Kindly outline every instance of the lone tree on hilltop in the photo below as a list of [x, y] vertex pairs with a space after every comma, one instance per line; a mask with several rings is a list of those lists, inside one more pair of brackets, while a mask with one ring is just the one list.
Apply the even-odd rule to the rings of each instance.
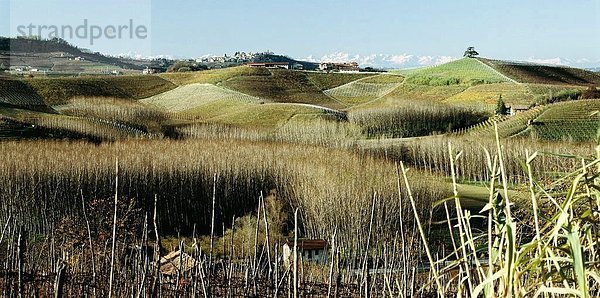
[[463, 56], [469, 58], [474, 58], [474, 57], [479, 55], [479, 54], [475, 49], [474, 47], [468, 47]]

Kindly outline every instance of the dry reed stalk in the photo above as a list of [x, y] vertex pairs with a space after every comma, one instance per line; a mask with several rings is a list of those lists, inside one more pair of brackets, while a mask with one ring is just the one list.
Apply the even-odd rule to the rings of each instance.
[[115, 183], [114, 206], [113, 222], [112, 237], [112, 241], [111, 256], [110, 269], [109, 286], [108, 297], [111, 298], [112, 296], [114, 272], [115, 251], [116, 245], [116, 237], [117, 221], [118, 199], [118, 187], [119, 167], [119, 163], [118, 158], [115, 162]]

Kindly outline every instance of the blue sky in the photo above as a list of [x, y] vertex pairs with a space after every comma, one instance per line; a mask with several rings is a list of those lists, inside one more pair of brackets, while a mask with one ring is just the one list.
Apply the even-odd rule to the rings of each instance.
[[97, 40], [92, 48], [87, 40], [71, 40], [74, 44], [111, 54], [168, 55], [176, 57], [197, 57], [208, 54], [232, 53], [236, 51], [260, 51], [269, 50], [294, 57], [316, 60], [358, 60], [364, 63], [376, 63], [403, 66], [438, 62], [460, 56], [467, 46], [475, 46], [483, 56], [505, 59], [523, 60], [591, 66], [600, 66], [600, 0], [492, 1], [412, 1], [306, 0], [302, 1], [278, 0], [194, 0], [126, 0], [83, 1], [74, 0], [0, 0], [0, 35], [16, 35], [16, 26], [27, 24], [81, 24], [84, 19], [102, 26], [126, 24], [130, 19], [149, 27], [149, 37], [143, 40]]

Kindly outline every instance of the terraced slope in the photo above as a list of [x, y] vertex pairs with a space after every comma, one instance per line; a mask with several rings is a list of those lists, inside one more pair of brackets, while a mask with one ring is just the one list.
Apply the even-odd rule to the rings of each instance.
[[217, 84], [239, 76], [258, 76], [263, 75], [268, 76], [272, 74], [267, 69], [261, 68], [253, 68], [244, 66], [235, 67], [194, 72], [172, 73], [168, 73], [160, 74], [159, 76], [172, 82], [178, 85], [183, 85], [197, 83]]
[[531, 135], [537, 138], [550, 140], [596, 141], [597, 132], [600, 127], [600, 100], [579, 100], [575, 101], [563, 102], [551, 105], [538, 117], [533, 121]]
[[344, 105], [325, 95], [320, 88], [313, 84], [305, 72], [285, 70], [267, 70], [272, 75], [255, 75], [237, 76], [222, 82], [222, 85], [230, 89], [244, 93], [259, 98], [282, 103], [300, 103], [311, 104], [336, 109], [342, 109]]
[[407, 74], [406, 83], [418, 85], [437, 86], [462, 85], [471, 86], [481, 84], [500, 83], [510, 81], [505, 77], [476, 59], [468, 58], [464, 58], [458, 60], [432, 67], [418, 69]]
[[[404, 81], [396, 88], [380, 99], [369, 104], [369, 106], [396, 106], [400, 104], [404, 101], [422, 100], [423, 101], [444, 101], [457, 96], [456, 98], [447, 102], [475, 102], [479, 103], [486, 102], [491, 93], [495, 93], [494, 87], [482, 87], [485, 85], [493, 85], [497, 87], [504, 87], [503, 83], [510, 83], [510, 79], [504, 76], [488, 66], [475, 59], [465, 58], [436, 66], [419, 68], [400, 71], [405, 77]], [[463, 92], [474, 86], [482, 86], [472, 90], [472, 94], [467, 93], [461, 97], [457, 97]], [[497, 100], [498, 95], [493, 95]], [[488, 94], [477, 94], [485, 92]]]
[[105, 120], [108, 121], [123, 124], [141, 129], [150, 133], [158, 134], [162, 133], [162, 123], [168, 119], [168, 115], [153, 106], [129, 99], [110, 98], [98, 97], [89, 97], [83, 98], [79, 97], [71, 100], [68, 104], [56, 106], [53, 106], [55, 110], [64, 115]]
[[177, 88], [168, 92], [145, 99], [139, 102], [155, 106], [167, 112], [172, 113], [173, 117], [183, 120], [206, 123], [216, 123], [248, 128], [269, 129], [275, 129], [283, 125], [293, 116], [306, 114], [317, 115], [331, 115], [339, 112], [316, 106], [291, 103], [273, 103], [245, 94], [210, 84], [189, 84]]
[[266, 103], [261, 105], [253, 104], [245, 105], [231, 109], [226, 113], [209, 119], [207, 122], [224, 124], [247, 128], [273, 130], [280, 128], [284, 125], [291, 119], [296, 116], [303, 115], [313, 115], [317, 117], [329, 118], [329, 116], [337, 116], [336, 112], [318, 107], [300, 104], [286, 103]]
[[174, 84], [157, 76], [120, 76], [118, 77], [92, 77], [70, 78], [36, 78], [27, 81], [44, 99], [48, 105], [59, 105], [68, 103], [73, 97], [108, 97], [138, 99], [144, 98], [170, 90], [176, 87]]
[[587, 141], [595, 141], [600, 124], [600, 100], [575, 100], [536, 107], [530, 110], [511, 117], [506, 116], [492, 118], [485, 123], [481, 123], [475, 126], [456, 133], [481, 137], [494, 135], [494, 122], [498, 122], [498, 129], [501, 137], [531, 137], [543, 140], [562, 140], [582, 142]]
[[386, 105], [395, 105], [395, 102], [405, 100], [437, 101], [442, 101], [462, 92], [468, 88], [468, 86], [460, 85], [438, 86], [433, 86], [410, 84], [405, 82], [384, 97], [380, 101]]
[[[0, 118], [9, 119], [12, 123], [17, 122], [24, 125], [31, 125], [46, 131], [57, 132], [60, 134], [65, 134], [88, 138], [95, 140], [111, 140], [142, 137], [147, 136], [145, 132], [130, 126], [104, 120], [45, 113], [15, 108], [4, 106], [0, 106]], [[22, 129], [16, 125], [11, 127], [15, 129], [14, 131], [4, 132], [10, 134], [19, 133]]]
[[335, 88], [352, 82], [357, 80], [376, 75], [372, 73], [333, 73], [311, 72], [304, 73], [307, 75], [311, 82], [315, 85], [321, 90], [325, 91], [326, 90]]
[[264, 102], [264, 101], [252, 96], [210, 84], [204, 84], [196, 83], [178, 87], [175, 89], [140, 101], [143, 103], [154, 105], [167, 112], [185, 114], [197, 118], [211, 118], [227, 112], [231, 109], [248, 104], [259, 104]]
[[6, 79], [0, 78], [0, 103], [2, 103], [14, 106], [41, 111], [52, 111], [45, 103], [41, 96], [32, 88], [26, 83], [24, 81], [12, 79]]
[[383, 75], [373, 76], [355, 81], [332, 89], [326, 90], [324, 93], [349, 106], [365, 103], [376, 99], [385, 96], [398, 87], [399, 87], [404, 79], [402, 76], [385, 74]]
[[579, 85], [581, 86], [593, 84], [597, 85], [600, 84], [600, 75], [591, 71], [563, 66], [554, 66], [526, 63], [495, 60], [480, 58], [476, 59], [488, 65], [507, 76], [521, 83], [547, 84], [560, 85]]
[[457, 134], [464, 135], [469, 135], [479, 137], [495, 137], [495, 130], [494, 123], [497, 123], [499, 136], [503, 138], [516, 136], [519, 135], [523, 135], [530, 127], [533, 120], [543, 113], [549, 106], [539, 106], [511, 117], [507, 116], [499, 117], [494, 117], [483, 123], [478, 124], [472, 127], [457, 132]]
[[508, 82], [506, 83], [483, 84], [470, 87], [462, 92], [454, 95], [444, 100], [444, 102], [451, 103], [475, 103], [496, 104], [499, 97], [502, 96], [503, 100], [508, 104], [528, 105], [534, 102], [534, 94], [530, 92], [529, 88], [523, 85]]
[[65, 130], [55, 129], [51, 129], [21, 122], [0, 116], [0, 141], [15, 140], [21, 140], [25, 139], [29, 140], [34, 139], [89, 139], [89, 136]]

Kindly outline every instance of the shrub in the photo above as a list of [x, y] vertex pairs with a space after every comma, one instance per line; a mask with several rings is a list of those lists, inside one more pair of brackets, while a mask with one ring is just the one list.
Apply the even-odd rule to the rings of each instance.
[[583, 99], [600, 99], [600, 90], [594, 85], [592, 85], [582, 92], [581, 97]]

